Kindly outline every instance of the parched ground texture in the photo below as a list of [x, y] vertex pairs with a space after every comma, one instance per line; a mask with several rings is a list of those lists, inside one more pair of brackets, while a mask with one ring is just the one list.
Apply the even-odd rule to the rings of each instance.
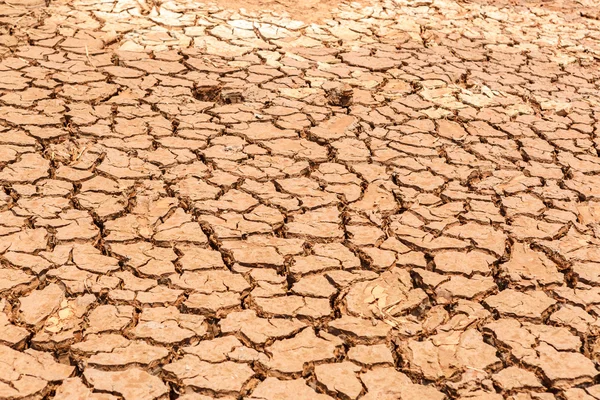
[[600, 360], [600, 22], [593, 2], [576, 5], [484, 2], [458, 3], [452, 0], [387, 0], [366, 5], [285, 1], [261, 12], [258, 0], [245, 12], [235, 2], [207, 5], [191, 0], [12, 0], [0, 6], [0, 399], [115, 400], [119, 399], [378, 400], [600, 400], [597, 365]]

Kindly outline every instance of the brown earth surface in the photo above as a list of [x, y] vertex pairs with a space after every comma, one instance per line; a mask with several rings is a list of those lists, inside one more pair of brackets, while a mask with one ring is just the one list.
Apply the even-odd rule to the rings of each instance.
[[523, 1], [377, 0], [367, 3], [231, 0], [215, 4], [184, 0], [11, 0], [0, 7], [0, 399], [123, 400], [181, 399], [340, 400], [590, 400], [599, 399], [600, 325], [600, 24], [597, 4], [590, 0]]

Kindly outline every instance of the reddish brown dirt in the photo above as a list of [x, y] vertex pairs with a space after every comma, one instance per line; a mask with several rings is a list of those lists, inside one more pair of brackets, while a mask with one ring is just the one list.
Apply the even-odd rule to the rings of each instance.
[[516, 8], [523, 7], [528, 9], [537, 8], [545, 10], [560, 12], [564, 15], [577, 15], [586, 14], [592, 12], [597, 13], [600, 8], [600, 3], [594, 0], [462, 0], [461, 3], [475, 3], [483, 5], [487, 5], [497, 7], [507, 7]]
[[371, 3], [226, 1], [210, 5], [191, 0], [11, 0], [0, 7], [0, 399], [122, 400], [357, 400], [600, 400], [597, 365], [600, 359], [600, 67], [600, 24], [595, 3], [566, 1], [503, 3], [497, 1], [375, 0]]
[[[343, 2], [339, 0], [308, 0], [304, 1], [290, 0], [221, 0], [215, 3], [221, 7], [231, 9], [244, 9], [251, 12], [271, 11], [287, 13], [296, 19], [308, 22], [321, 22], [324, 20], [332, 18], [334, 9]], [[360, 3], [366, 6], [370, 4], [370, 0]]]

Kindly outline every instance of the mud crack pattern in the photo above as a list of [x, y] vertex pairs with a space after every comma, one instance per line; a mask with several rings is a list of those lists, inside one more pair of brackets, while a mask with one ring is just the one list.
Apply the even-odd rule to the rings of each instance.
[[201, 399], [294, 400], [349, 399], [600, 400], [597, 364], [600, 359], [600, 95], [600, 15], [590, 2], [583, 13], [569, 9], [432, 0], [391, 0], [364, 5], [340, 4], [321, 22], [305, 23], [284, 12], [234, 10], [191, 0], [50, 0], [12, 0], [0, 6], [0, 399]]

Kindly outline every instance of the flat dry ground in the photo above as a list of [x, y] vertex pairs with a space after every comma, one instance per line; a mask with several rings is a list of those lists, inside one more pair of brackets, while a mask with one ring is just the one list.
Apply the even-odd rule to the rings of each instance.
[[11, 0], [0, 7], [0, 399], [125, 400], [181, 399], [340, 400], [599, 400], [600, 320], [600, 22], [594, 1], [534, 1], [374, 0], [363, 5], [326, 1], [222, 1], [216, 5], [187, 0]]

